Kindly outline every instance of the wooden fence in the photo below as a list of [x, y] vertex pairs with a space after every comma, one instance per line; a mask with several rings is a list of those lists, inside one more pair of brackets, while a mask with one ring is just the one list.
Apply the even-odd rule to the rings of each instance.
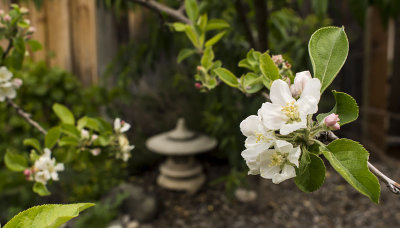
[[[121, 42], [118, 38], [117, 21], [111, 10], [106, 10], [100, 6], [96, 5], [96, 0], [44, 0], [41, 7], [37, 9], [32, 1], [21, 1], [21, 5], [23, 5], [30, 10], [29, 18], [32, 24], [36, 29], [33, 39], [40, 41], [43, 45], [43, 50], [33, 54], [33, 60], [45, 60], [50, 66], [57, 66], [62, 68], [77, 75], [85, 85], [96, 84], [100, 76], [104, 71], [106, 66], [112, 59], [116, 53]], [[129, 33], [128, 37], [133, 37], [141, 20], [141, 14], [130, 12], [126, 17], [124, 32]], [[5, 10], [9, 9], [11, 0], [0, 0], [0, 8]]]

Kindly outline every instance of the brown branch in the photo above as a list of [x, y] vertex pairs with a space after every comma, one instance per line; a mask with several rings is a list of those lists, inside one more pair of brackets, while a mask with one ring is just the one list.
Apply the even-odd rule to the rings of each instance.
[[13, 44], [13, 40], [11, 39], [9, 39], [9, 43], [7, 47], [2, 56], [2, 61], [3, 63], [6, 57], [9, 53], [12, 48]]
[[[374, 173], [380, 180], [384, 182], [391, 192], [395, 194], [400, 194], [400, 184], [391, 179], [385, 175], [368, 161], [368, 167], [372, 173]], [[334, 140], [339, 139], [333, 132], [329, 131], [328, 133], [327, 131], [327, 137], [329, 141], [333, 141]]]
[[245, 30], [245, 34], [249, 43], [252, 48], [257, 49], [254, 37], [252, 31], [251, 31], [249, 22], [247, 18], [245, 9], [243, 4], [241, 0], [236, 0], [235, 3], [235, 8], [240, 19], [243, 25]]
[[167, 14], [176, 20], [187, 24], [191, 24], [191, 21], [184, 15], [182, 11], [182, 7], [179, 9], [174, 9], [167, 6], [156, 1], [152, 0], [129, 0], [131, 1], [142, 5], [156, 12], [162, 12]]
[[10, 99], [7, 98], [7, 103], [13, 107], [16, 111], [18, 115], [19, 115], [24, 119], [31, 125], [37, 129], [38, 130], [45, 135], [47, 134], [47, 131], [38, 123], [29, 117], [31, 116], [31, 115], [23, 110], [16, 104]]

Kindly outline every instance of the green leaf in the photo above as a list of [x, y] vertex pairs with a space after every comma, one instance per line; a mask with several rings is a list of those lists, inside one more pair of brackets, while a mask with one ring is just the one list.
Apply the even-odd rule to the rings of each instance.
[[185, 59], [192, 55], [196, 53], [196, 50], [192, 49], [182, 49], [179, 53], [177, 58], [177, 62], [180, 63]]
[[310, 39], [308, 48], [310, 57], [312, 64], [314, 73], [314, 77], [320, 79], [322, 87], [321, 88], [321, 93], [330, 85], [344, 64], [346, 60], [348, 54], [349, 46], [347, 37], [343, 27], [342, 28], [336, 27], [325, 27], [318, 30], [312, 35]]
[[25, 139], [23, 142], [24, 145], [26, 146], [30, 146], [34, 148], [38, 151], [41, 151], [41, 147], [39, 141], [37, 139], [33, 138], [28, 138], [30, 139]]
[[204, 33], [206, 29], [208, 19], [207, 14], [203, 14], [198, 20], [198, 23], [197, 23], [202, 32]]
[[186, 13], [191, 21], [194, 23], [197, 19], [199, 15], [199, 13], [198, 6], [196, 0], [185, 0], [185, 5]]
[[178, 22], [174, 22], [176, 23], [172, 23], [172, 27], [173, 27], [175, 31], [180, 32], [186, 31], [185, 30], [187, 26], [186, 24]]
[[75, 137], [68, 136], [61, 138], [59, 142], [59, 146], [77, 146], [79, 144], [79, 140]]
[[212, 19], [207, 23], [206, 30], [207, 31], [221, 29], [229, 28], [230, 26], [227, 22], [221, 19]]
[[243, 84], [247, 93], [255, 93], [262, 89], [263, 88], [262, 79], [263, 76], [260, 76], [254, 73], [247, 73], [243, 78]]
[[50, 149], [55, 146], [57, 142], [60, 137], [61, 133], [61, 128], [58, 126], [50, 129], [47, 133], [45, 137], [45, 147]]
[[259, 59], [259, 63], [261, 71], [264, 76], [272, 81], [273, 81], [280, 78], [279, 71], [278, 67], [275, 64], [271, 58], [268, 53], [265, 53], [261, 55]]
[[68, 124], [62, 124], [61, 126], [61, 130], [63, 133], [73, 137], [80, 138], [80, 132], [74, 125]]
[[305, 192], [312, 192], [320, 188], [324, 182], [326, 169], [323, 161], [320, 157], [309, 152], [303, 149], [303, 153], [300, 160], [300, 164], [297, 170], [297, 174], [295, 178], [295, 182], [299, 189]]
[[23, 171], [28, 168], [28, 165], [26, 160], [24, 156], [14, 153], [7, 151], [4, 158], [5, 163], [8, 169], [12, 171], [18, 172]]
[[214, 72], [218, 75], [220, 79], [228, 85], [232, 87], [238, 87], [239, 83], [236, 76], [228, 70], [224, 68], [221, 67], [214, 70]]
[[201, 64], [204, 68], [208, 70], [212, 65], [214, 57], [214, 53], [211, 47], [207, 47], [201, 59]]
[[221, 32], [217, 34], [210, 39], [205, 43], [205, 47], [209, 47], [215, 44], [216, 43], [225, 35], [226, 31], [222, 31], [224, 32]]
[[254, 70], [253, 69], [252, 65], [250, 65], [248, 59], [244, 59], [242, 60], [238, 63], [238, 65], [239, 67], [246, 68], [250, 70]]
[[78, 216], [80, 212], [95, 205], [91, 203], [78, 203], [76, 204], [63, 204], [65, 205], [57, 204], [50, 204], [38, 206], [33, 207], [20, 213], [11, 219], [3, 228], [23, 228], [28, 227], [53, 228], [57, 228], [71, 219]]
[[338, 114], [340, 119], [340, 125], [343, 125], [354, 121], [358, 118], [359, 110], [358, 106], [354, 98], [347, 94], [343, 92], [336, 92], [334, 89], [332, 92], [335, 98], [336, 102], [336, 103], [333, 109], [328, 113], [319, 114], [317, 117], [318, 122], [322, 122], [325, 117], [332, 113]]
[[357, 190], [371, 199], [373, 202], [378, 203], [380, 194], [380, 187], [378, 179], [369, 171], [367, 164], [369, 154], [362, 145], [357, 142], [347, 139], [339, 139], [330, 143], [322, 153], [325, 157], [339, 174], [351, 185]]
[[196, 48], [200, 48], [199, 43], [199, 39], [193, 27], [191, 26], [186, 26], [185, 29], [185, 33], [186, 35], [192, 43]]
[[42, 196], [47, 196], [51, 194], [48, 190], [46, 186], [46, 185], [42, 184], [44, 183], [35, 182], [35, 184], [33, 186], [33, 191], [39, 195]]
[[35, 52], [43, 49], [42, 45], [39, 41], [35, 40], [29, 40], [28, 43], [31, 48], [32, 51]]
[[72, 113], [68, 108], [63, 105], [56, 103], [53, 106], [53, 110], [58, 117], [62, 122], [63, 123], [67, 124], [71, 124], [74, 125], [75, 123], [74, 115]]

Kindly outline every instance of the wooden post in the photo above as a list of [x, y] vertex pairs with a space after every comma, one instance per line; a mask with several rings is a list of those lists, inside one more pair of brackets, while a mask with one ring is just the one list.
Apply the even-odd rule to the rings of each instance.
[[[80, 77], [81, 80], [85, 86], [98, 83], [97, 54], [96, 10], [96, 0], [70, 0], [71, 8], [70, 8], [72, 35], [72, 52], [74, 67], [73, 72]], [[108, 47], [100, 47], [104, 49]]]
[[62, 68], [68, 71], [72, 71], [73, 67], [71, 55], [71, 41], [70, 36], [71, 32], [70, 27], [70, 19], [69, 10], [70, 0], [44, 0], [44, 5], [47, 17], [47, 30], [46, 28], [47, 38], [47, 49], [55, 55], [49, 57], [48, 62], [50, 66], [57, 66]]
[[33, 54], [32, 58], [36, 61], [42, 61], [40, 60], [46, 61], [47, 53], [47, 48], [46, 46], [48, 42], [47, 41], [47, 28], [46, 13], [44, 9], [37, 9], [35, 5], [32, 1], [30, 1], [24, 5], [29, 9], [29, 18], [31, 22], [31, 25], [35, 27], [36, 31], [33, 35], [32, 39], [39, 41], [42, 45], [43, 49], [34, 53], [30, 53]]
[[386, 135], [388, 119], [387, 113], [388, 83], [388, 54], [387, 50], [388, 46], [388, 33], [381, 19], [380, 10], [372, 6], [368, 8], [366, 22], [365, 51], [364, 74], [363, 86], [364, 92], [363, 107], [362, 111], [363, 119], [363, 144], [365, 145], [375, 152], [382, 153], [386, 150]]

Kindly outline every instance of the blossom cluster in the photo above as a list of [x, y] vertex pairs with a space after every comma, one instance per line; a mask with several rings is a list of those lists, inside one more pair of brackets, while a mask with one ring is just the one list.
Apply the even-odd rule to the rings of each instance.
[[117, 136], [117, 141], [118, 149], [116, 154], [116, 158], [124, 161], [128, 161], [131, 156], [131, 155], [130, 151], [134, 149], [134, 145], [130, 145], [130, 143], [127, 137], [124, 133], [128, 131], [129, 130], [131, 126], [127, 123], [119, 118], [116, 118], [114, 122], [114, 130]]
[[8, 97], [8, 99], [14, 99], [16, 96], [16, 89], [18, 89], [22, 84], [22, 80], [17, 78], [13, 79], [12, 80], [13, 74], [13, 73], [9, 71], [6, 67], [2, 66], [1, 68], [0, 66], [0, 102], [1, 102], [5, 101]]
[[[296, 176], [296, 170], [299, 166], [299, 159], [301, 155], [301, 145], [293, 140], [289, 140], [295, 137], [296, 133], [301, 133], [302, 129], [306, 129], [311, 127], [312, 123], [311, 117], [318, 111], [318, 105], [320, 98], [321, 83], [319, 79], [311, 77], [310, 72], [304, 71], [296, 74], [294, 81], [291, 85], [287, 82], [280, 79], [273, 81], [270, 91], [270, 98], [271, 102], [265, 102], [258, 111], [258, 115], [251, 115], [241, 122], [240, 127], [242, 132], [247, 138], [245, 142], [246, 149], [241, 154], [250, 170], [248, 174], [259, 175], [267, 179], [272, 179], [273, 183], [277, 184], [285, 180]], [[325, 118], [322, 124], [325, 128], [337, 129], [339, 119], [337, 115], [333, 114]]]
[[44, 184], [42, 185], [46, 185], [49, 180], [57, 181], [59, 180], [58, 173], [59, 172], [64, 170], [64, 164], [62, 163], [57, 163], [55, 159], [56, 158], [51, 158], [51, 150], [47, 148], [45, 148], [43, 154], [35, 161], [33, 166], [29, 169], [24, 170], [24, 176], [25, 174], [27, 180], [38, 182]]

